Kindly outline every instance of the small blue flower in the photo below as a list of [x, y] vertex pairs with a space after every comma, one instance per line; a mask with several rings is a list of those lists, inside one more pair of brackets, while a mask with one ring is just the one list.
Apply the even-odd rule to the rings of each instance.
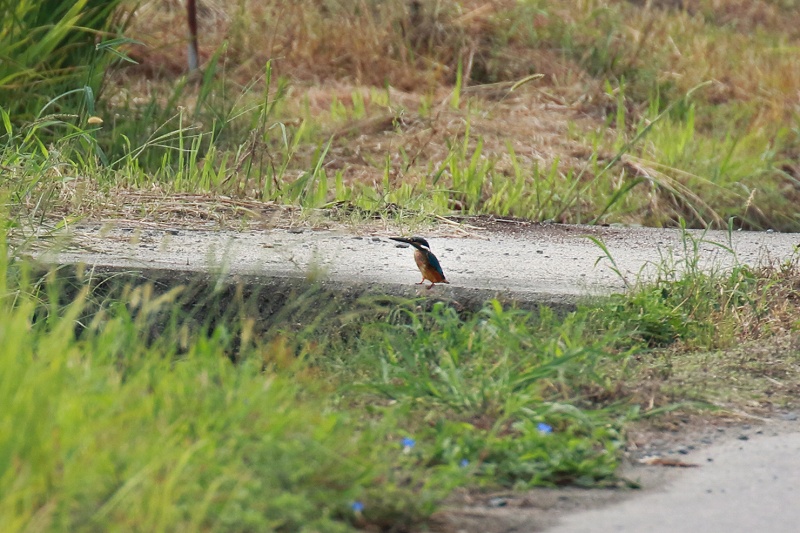
[[464, 468], [468, 466], [469, 464], [469, 460], [467, 459], [462, 459], [459, 463], [460, 467]]
[[360, 501], [354, 501], [351, 506], [352, 510], [356, 513], [361, 513], [364, 509], [364, 504]]
[[553, 432], [553, 428], [549, 424], [542, 422], [540, 422], [537, 426], [537, 428], [539, 432], [544, 434], [548, 434]]
[[403, 447], [409, 449], [414, 447], [416, 443], [414, 439], [409, 437], [404, 437], [401, 442]]

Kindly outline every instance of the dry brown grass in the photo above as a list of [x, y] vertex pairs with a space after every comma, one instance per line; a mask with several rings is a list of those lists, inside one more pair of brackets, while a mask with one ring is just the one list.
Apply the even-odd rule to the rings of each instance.
[[[800, 78], [795, 66], [800, 13], [777, 2], [732, 0], [691, 0], [638, 5], [614, 1], [586, 1], [573, 5], [541, 3], [542, 9], [530, 17], [531, 29], [513, 28], [514, 16], [521, 17], [519, 4], [508, 0], [433, 1], [417, 2], [422, 7], [416, 15], [408, 1], [376, 2], [365, 0], [349, 3], [315, 0], [280, 2], [244, 0], [235, 4], [211, 0], [200, 2], [200, 53], [206, 61], [223, 42], [229, 43], [223, 59], [226, 77], [244, 84], [258, 76], [269, 58], [279, 74], [289, 76], [297, 85], [324, 88], [334, 80], [356, 86], [390, 86], [406, 92], [424, 93], [452, 86], [458, 61], [463, 62], [469, 85], [517, 79], [536, 71], [545, 75], [538, 85], [556, 98], [571, 102], [585, 94], [604, 110], [603, 86], [588, 74], [586, 59], [575, 56], [597, 45], [596, 39], [607, 32], [610, 51], [626, 69], [656, 68], [660, 83], [673, 83], [683, 92], [706, 80], [716, 81], [705, 97], [717, 104], [734, 100], [757, 103], [762, 109], [752, 126], [793, 115]], [[186, 70], [185, 19], [181, 1], [142, 3], [130, 33], [147, 45], [131, 52], [142, 64], [130, 70], [130, 75], [169, 78]], [[753, 45], [753, 35], [772, 35], [773, 49]], [[571, 27], [577, 30], [569, 39], [577, 48], [571, 51], [567, 41], [560, 42]], [[531, 46], [526, 32], [534, 32], [541, 41]]]
[[800, 316], [800, 257], [795, 256], [793, 260], [780, 263], [770, 262], [756, 269], [753, 274], [756, 284], [748, 293], [760, 296], [757, 302], [740, 306], [732, 310], [741, 342], [773, 336], [780, 336], [796, 330], [798, 325], [797, 321]]
[[[371, 105], [369, 93], [355, 86], [334, 84], [323, 89], [311, 87], [303, 96], [304, 107], [319, 120], [327, 115], [334, 99], [347, 105], [352, 94], [361, 91], [371, 117], [365, 119], [347, 120], [342, 123], [334, 121], [327, 126], [325, 133], [334, 135], [335, 142], [325, 168], [336, 170], [347, 167], [347, 181], [360, 181], [373, 186], [380, 185], [383, 178], [383, 161], [387, 154], [392, 158], [392, 169], [402, 170], [405, 165], [400, 156], [401, 148], [413, 159], [413, 165], [403, 173], [394, 173], [390, 176], [393, 186], [403, 182], [411, 183], [443, 162], [449, 151], [448, 143], [465, 137], [468, 126], [473, 148], [477, 138], [483, 139], [484, 152], [497, 160], [495, 169], [511, 173], [511, 168], [506, 143], [510, 143], [518, 157], [527, 164], [535, 162], [544, 168], [549, 167], [557, 156], [565, 168], [581, 166], [593, 148], [586, 142], [570, 134], [570, 128], [576, 126], [587, 131], [597, 126], [596, 122], [581, 111], [580, 105], [562, 101], [555, 102], [545, 93], [534, 88], [522, 88], [511, 93], [504, 88], [501, 101], [482, 102], [478, 111], [449, 107], [449, 90], [438, 91], [432, 98], [435, 103], [430, 111], [422, 115], [418, 110], [425, 95], [391, 90], [389, 97], [393, 105], [389, 108]], [[301, 114], [301, 110], [290, 105], [288, 110]]]
[[[375, 186], [382, 183], [386, 156], [393, 161], [390, 184], [414, 183], [447, 157], [448, 144], [463, 136], [468, 121], [473, 139], [483, 138], [485, 157], [498, 159], [499, 167], [508, 167], [506, 141], [510, 141], [525, 167], [534, 162], [547, 169], [557, 158], [563, 170], [583, 165], [593, 146], [568, 131], [570, 127], [591, 133], [604, 126], [590, 115], [599, 99], [609, 106], [598, 82], [582, 72], [573, 61], [552, 50], [525, 47], [513, 42], [498, 55], [492, 57], [494, 26], [506, 22], [498, 14], [514, 7], [511, 1], [429, 2], [417, 17], [407, 10], [408, 2], [346, 4], [308, 0], [292, 3], [243, 1], [236, 8], [219, 1], [201, 2], [201, 55], [206, 61], [224, 40], [229, 44], [221, 59], [225, 78], [242, 87], [261, 75], [265, 61], [272, 59], [276, 74], [290, 77], [293, 83], [282, 112], [284, 122], [312, 119], [320, 129], [318, 137], [335, 136], [325, 170], [345, 170], [345, 182]], [[115, 73], [116, 85], [139, 102], [168, 96], [175, 78], [185, 70], [185, 41], [175, 28], [184, 28], [184, 14], [179, 2], [144, 2], [129, 33], [146, 44], [130, 51], [140, 64]], [[512, 93], [509, 85], [475, 85], [475, 80], [464, 82], [464, 106], [453, 110], [448, 103], [459, 60], [471, 76], [516, 81], [534, 70], [546, 76]], [[367, 117], [347, 118], [330, 116], [334, 101], [352, 109], [352, 95], [360, 94], [367, 109]], [[390, 105], [373, 105], [369, 87], [389, 86]], [[309, 144], [293, 164], [301, 169], [308, 166], [315, 146]], [[401, 171], [400, 147], [413, 158], [414, 165]], [[190, 108], [194, 102], [190, 91], [182, 103]]]
[[[200, 38], [202, 59], [207, 61], [224, 41], [228, 45], [222, 60], [226, 66], [225, 75], [243, 85], [258, 76], [267, 60], [272, 60], [277, 73], [290, 77], [296, 84], [316, 86], [336, 80], [353, 85], [380, 86], [388, 85], [404, 91], [425, 92], [453, 85], [458, 62], [462, 61], [469, 85], [517, 79], [533, 72], [545, 73], [548, 85], [568, 87], [588, 79], [574, 62], [549, 47], [531, 47], [512, 35], [501, 35], [510, 24], [516, 2], [508, 0], [419, 2], [423, 7], [415, 15], [406, 1], [381, 2], [367, 1], [348, 3], [305, 0], [290, 3], [243, 1], [234, 6], [218, 0], [200, 2]], [[186, 70], [185, 14], [180, 3], [147, 1], [140, 6], [129, 34], [145, 44], [130, 51], [141, 65], [127, 69], [132, 74], [151, 78], [170, 77]], [[535, 24], [546, 24], [543, 18]]]
[[[800, 150], [800, 143], [790, 129], [797, 113], [800, 76], [796, 67], [800, 13], [772, 1], [715, 0], [638, 2], [587, 0], [567, 5], [546, 1], [523, 3], [508, 0], [352, 2], [309, 0], [286, 2], [245, 0], [235, 3], [210, 0], [199, 3], [201, 58], [207, 63], [216, 50], [222, 50], [217, 71], [232, 91], [251, 91], [257, 100], [265, 63], [271, 59], [274, 73], [290, 80], [290, 88], [276, 118], [290, 126], [306, 120], [315, 132], [292, 162], [295, 175], [307, 168], [318, 145], [333, 137], [325, 170], [342, 172], [344, 183], [377, 187], [384, 182], [386, 160], [390, 160], [389, 184], [415, 184], [429, 176], [470, 126], [471, 139], [484, 141], [483, 154], [501, 175], [509, 173], [508, 142], [525, 168], [549, 168], [556, 160], [562, 177], [572, 171], [587, 183], [595, 177], [589, 166], [593, 158], [607, 162], [615, 152], [614, 141], [621, 135], [629, 138], [647, 115], [655, 86], [668, 98], [677, 98], [702, 82], [712, 82], [695, 95], [697, 132], [711, 139], [750, 134], [760, 142], [747, 157], [759, 158], [758, 150], [774, 150], [785, 162], [772, 174], [767, 189], [754, 177], [709, 185], [708, 168], [675, 166], [664, 160], [663, 147], [646, 145], [632, 166], [620, 165], [609, 190], [636, 176], [651, 179], [649, 187], [638, 187], [639, 197], [629, 199], [616, 220], [661, 225], [685, 216], [693, 226], [718, 223], [739, 210], [751, 227], [792, 224], [789, 214], [777, 223], [770, 213], [785, 210], [771, 204], [799, 194], [789, 181], [782, 187], [782, 174], [798, 177], [791, 160]], [[138, 103], [165, 98], [186, 66], [183, 2], [168, 2], [144, 1], [129, 33], [146, 44], [130, 51], [141, 64], [115, 72], [117, 92]], [[625, 78], [625, 132], [616, 131], [612, 118], [618, 111], [618, 90], [604, 81]], [[465, 72], [460, 107], [449, 104], [459, 63]], [[355, 94], [365, 103], [365, 115], [333, 113], [336, 104], [353, 111]], [[686, 158], [682, 165], [722, 157], [713, 152]], [[513, 83], [533, 73], [543, 75], [510, 93]], [[585, 212], [597, 211], [604, 199], [586, 199]], [[195, 93], [187, 89], [180, 104], [193, 106]], [[575, 212], [565, 211], [563, 220], [574, 220]], [[376, 91], [389, 95], [373, 102]], [[659, 169], [648, 174], [635, 168]]]

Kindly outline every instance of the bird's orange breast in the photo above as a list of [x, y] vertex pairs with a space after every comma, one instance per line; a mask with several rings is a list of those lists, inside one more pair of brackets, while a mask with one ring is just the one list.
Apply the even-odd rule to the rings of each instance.
[[439, 283], [446, 282], [446, 279], [443, 273], [433, 266], [427, 258], [425, 253], [419, 250], [415, 250], [415, 261], [424, 279], [426, 279], [432, 283]]

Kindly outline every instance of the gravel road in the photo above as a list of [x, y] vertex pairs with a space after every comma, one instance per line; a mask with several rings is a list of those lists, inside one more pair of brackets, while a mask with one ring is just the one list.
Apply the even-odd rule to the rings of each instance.
[[[355, 235], [344, 230], [281, 229], [243, 232], [182, 229], [155, 229], [85, 226], [73, 229], [70, 247], [41, 254], [40, 258], [57, 263], [77, 263], [121, 269], [166, 269], [187, 272], [217, 272], [249, 277], [252, 283], [271, 278], [305, 278], [310, 275], [336, 283], [355, 284], [390, 293], [412, 295], [419, 292], [457, 301], [468, 298], [478, 302], [494, 296], [523, 303], [573, 304], [581, 298], [624, 291], [625, 284], [614, 268], [631, 281], [651, 278], [658, 272], [655, 265], [664, 264], [679, 270], [696, 257], [701, 268], [723, 268], [738, 262], [753, 264], [768, 258], [783, 260], [792, 257], [800, 235], [744, 232], [688, 231], [689, 239], [676, 230], [506, 223], [495, 223], [458, 237], [447, 226], [427, 237], [451, 284], [437, 287], [428, 293], [415, 284], [419, 279], [411, 248], [398, 248], [398, 243], [388, 240], [389, 233]], [[603, 240], [616, 264], [616, 268], [597, 245], [586, 236]]]

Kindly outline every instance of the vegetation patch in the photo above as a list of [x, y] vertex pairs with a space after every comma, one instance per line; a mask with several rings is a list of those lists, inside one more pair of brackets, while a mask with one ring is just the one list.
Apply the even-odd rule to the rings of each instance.
[[686, 271], [680, 279], [661, 278], [653, 285], [632, 287], [630, 292], [558, 316], [545, 307], [533, 314], [489, 302], [477, 312], [459, 312], [446, 305], [370, 296], [346, 303], [314, 285], [290, 296], [251, 293], [237, 286], [139, 284], [80, 271], [37, 274], [30, 264], [4, 249], [0, 341], [3, 413], [0, 417], [0, 518], [14, 531], [106, 528], [124, 522], [130, 529], [301, 530], [349, 531], [353, 528], [411, 530], [422, 527], [456, 486], [477, 489], [573, 485], [590, 487], [627, 485], [615, 475], [625, 444], [627, 423], [678, 409], [763, 414], [794, 407], [798, 365], [796, 356], [797, 268], [793, 262], [773, 267]]
[[[730, 219], [744, 229], [796, 230], [797, 118], [793, 99], [799, 81], [794, 74], [797, 35], [792, 11], [771, 2], [724, 2], [642, 3], [611, 0], [568, 7], [548, 1], [497, 2], [368, 2], [352, 6], [306, 1], [287, 6], [279, 2], [204, 3], [199, 15], [202, 70], [184, 77], [185, 44], [173, 30], [184, 25], [185, 11], [177, 5], [145, 1], [131, 12], [77, 2], [75, 17], [60, 17], [55, 27], [37, 15], [45, 10], [27, 6], [22, 17], [3, 17], [17, 34], [47, 35], [53, 57], [7, 77], [0, 88], [17, 107], [5, 109], [2, 164], [18, 177], [3, 186], [51, 218], [63, 218], [77, 203], [87, 217], [116, 192], [132, 189], [319, 207], [342, 206], [391, 217], [397, 205], [422, 216], [485, 213], [564, 222], [618, 222], [663, 226], [726, 227]], [[9, 36], [8, 57], [23, 53]], [[94, 35], [95, 47], [86, 47], [86, 35]]]
[[[151, 285], [114, 285], [114, 279], [65, 278], [54, 272], [37, 278], [23, 261], [3, 265], [2, 343], [3, 437], [0, 447], [0, 515], [13, 532], [35, 526], [45, 530], [106, 528], [122, 522], [132, 529], [173, 528], [228, 530], [263, 528], [282, 531], [343, 530], [372, 524], [403, 531], [425, 520], [452, 488], [462, 485], [517, 486], [612, 483], [619, 454], [621, 413], [577, 405], [573, 382], [593, 381], [587, 373], [606, 352], [603, 343], [583, 337], [578, 327], [490, 305], [477, 314], [462, 316], [439, 304], [429, 311], [416, 311], [412, 302], [396, 302], [391, 306], [361, 303], [364, 314], [343, 314], [321, 304], [325, 294], [311, 292], [287, 301], [265, 322], [252, 306], [256, 300], [227, 298], [225, 314], [196, 313], [181, 294], [190, 288], [158, 289]], [[205, 310], [221, 305], [212, 297]]]
[[421, 528], [453, 488], [614, 485], [627, 422], [682, 408], [765, 413], [797, 405], [798, 262], [708, 269], [697, 261], [699, 241], [685, 233], [682, 260], [664, 256], [653, 284], [627, 278], [628, 292], [558, 317], [546, 307], [534, 314], [488, 302], [477, 313], [386, 297], [341, 305], [318, 287], [288, 297], [248, 298], [241, 287], [167, 287], [54, 271], [40, 274], [24, 256], [25, 248], [82, 219], [241, 227], [254, 221], [269, 226], [319, 214], [355, 225], [375, 218], [412, 229], [439, 217], [487, 214], [566, 222], [798, 230], [797, 13], [788, 2], [658, 2], [590, 1], [565, 6], [552, 1], [329, 2], [207, 1], [200, 8], [201, 70], [185, 76], [182, 2], [6, 2], [0, 8], [0, 198], [4, 201], [0, 255], [0, 521], [8, 531], [139, 530], [409, 531]]

